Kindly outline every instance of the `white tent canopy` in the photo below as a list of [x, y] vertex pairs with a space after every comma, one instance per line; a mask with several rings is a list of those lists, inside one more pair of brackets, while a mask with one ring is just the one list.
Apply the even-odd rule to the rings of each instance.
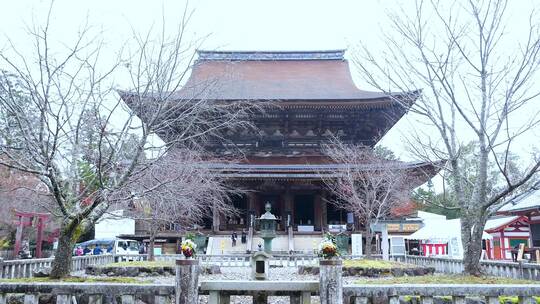
[[[406, 239], [413, 240], [421, 240], [428, 244], [437, 244], [448, 243], [447, 254], [448, 257], [460, 259], [463, 258], [463, 250], [461, 238], [461, 234], [460, 219], [447, 220], [445, 219], [426, 219], [422, 228], [410, 235], [405, 237]], [[483, 231], [482, 239], [493, 239], [490, 235]]]
[[[443, 219], [436, 219], [432, 220], [425, 220], [424, 223], [424, 227], [423, 227], [414, 233], [408, 236], [405, 236], [406, 239], [421, 240], [425, 240], [433, 242], [447, 242], [451, 239], [455, 237], [461, 238], [461, 232], [460, 219], [447, 220]], [[483, 231], [482, 239], [492, 239], [492, 236]]]

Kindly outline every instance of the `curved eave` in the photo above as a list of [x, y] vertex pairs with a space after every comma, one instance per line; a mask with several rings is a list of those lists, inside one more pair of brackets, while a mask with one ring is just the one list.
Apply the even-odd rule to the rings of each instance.
[[498, 211], [497, 214], [504, 215], [514, 215], [527, 216], [533, 214], [540, 214], [540, 205], [536, 206], [534, 206], [521, 208], [517, 209]]
[[[190, 101], [197, 102], [203, 100], [211, 100], [219, 103], [246, 102], [276, 103], [277, 106], [285, 108], [347, 108], [352, 107], [356, 108], [377, 109], [392, 107], [410, 108], [418, 97], [417, 91], [410, 93], [402, 93], [373, 98], [329, 99], [242, 99], [210, 99], [192, 98], [190, 99], [176, 98], [170, 100], [186, 103]], [[126, 91], [117, 91], [124, 102], [129, 103], [135, 98], [139, 99], [137, 94]], [[140, 99], [147, 101], [155, 101], [156, 99], [149, 95]]]
[[[265, 165], [229, 164], [213, 164], [214, 168], [221, 171], [220, 176], [232, 180], [260, 180], [283, 181], [303, 180], [312, 181], [319, 181], [328, 178], [338, 178], [343, 175], [340, 172], [340, 164], [310, 165]], [[396, 166], [396, 170], [405, 170], [411, 177], [409, 184], [411, 188], [415, 188], [425, 183], [439, 171], [442, 163], [439, 162], [435, 163], [418, 162], [416, 163], [402, 163]], [[365, 171], [370, 170], [369, 165], [365, 165]], [[370, 168], [372, 170], [377, 168]]]
[[521, 221], [528, 221], [527, 217], [525, 216], [519, 216], [514, 219], [511, 219], [507, 222], [501, 224], [495, 227], [493, 227], [489, 229], [485, 229], [485, 232], [490, 233], [495, 233], [503, 231], [509, 226]]

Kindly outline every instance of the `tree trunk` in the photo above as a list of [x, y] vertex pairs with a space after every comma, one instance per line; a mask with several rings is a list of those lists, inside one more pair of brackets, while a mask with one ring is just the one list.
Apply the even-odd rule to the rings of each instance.
[[148, 251], [148, 261], [154, 261], [155, 259], [154, 251], [155, 243], [155, 235], [156, 233], [152, 230], [151, 229], [150, 233]]
[[[57, 247], [52, 265], [50, 276], [51, 278], [56, 279], [62, 278], [70, 275], [71, 268], [72, 262], [72, 255], [75, 241], [74, 236], [76, 230], [72, 228], [68, 228], [62, 227], [58, 241], [58, 247]], [[69, 227], [72, 225], [67, 225]]]
[[483, 228], [485, 224], [485, 220], [486, 216], [481, 213], [483, 212], [470, 212], [470, 214], [462, 217], [461, 222], [461, 229], [463, 252], [464, 272], [469, 275], [478, 276], [482, 275], [480, 260], [482, 252], [482, 242]]

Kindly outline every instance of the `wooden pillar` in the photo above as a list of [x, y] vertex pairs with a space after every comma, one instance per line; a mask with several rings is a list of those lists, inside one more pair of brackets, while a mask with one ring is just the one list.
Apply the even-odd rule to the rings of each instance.
[[37, 226], [37, 230], [36, 249], [36, 258], [42, 258], [42, 250], [43, 234], [44, 222], [44, 218], [40, 216], [38, 218]]
[[218, 212], [217, 208], [214, 205], [212, 215], [212, 230], [215, 232], [219, 231], [220, 221], [220, 215]]
[[14, 253], [14, 257], [16, 257], [21, 249], [22, 236], [23, 232], [23, 219], [25, 219], [21, 216], [18, 216], [18, 221], [16, 231], [15, 240]]
[[320, 260], [319, 264], [320, 268], [319, 278], [320, 286], [319, 284], [320, 304], [343, 304], [343, 297], [342, 274], [342, 260]]
[[199, 264], [199, 260], [189, 259], [184, 259], [180, 260], [176, 260], [176, 275], [175, 284], [176, 304], [198, 304], [198, 284]]
[[259, 202], [260, 198], [258, 193], [254, 192], [250, 192], [249, 194], [248, 192], [248, 208], [251, 213], [255, 214], [255, 216], [259, 215], [261, 214], [257, 214], [260, 212], [260, 204]]
[[254, 220], [257, 215], [258, 196], [257, 193], [253, 192], [249, 192], [247, 195], [248, 205], [247, 220], [246, 218], [248, 227], [252, 226], [256, 225], [255, 224]]
[[327, 197], [326, 192], [323, 192], [322, 196], [321, 197], [321, 229], [323, 232], [328, 229], [327, 207]]
[[[288, 189], [287, 189], [284, 195], [284, 200], [285, 220], [285, 225], [287, 228], [287, 224], [292, 226], [293, 224], [294, 215], [293, 210], [293, 196], [290, 190]], [[287, 216], [290, 216], [289, 223], [287, 223]]]
[[313, 204], [314, 204], [314, 224], [315, 230], [320, 230], [322, 227], [322, 201], [321, 194], [319, 191], [315, 193]]

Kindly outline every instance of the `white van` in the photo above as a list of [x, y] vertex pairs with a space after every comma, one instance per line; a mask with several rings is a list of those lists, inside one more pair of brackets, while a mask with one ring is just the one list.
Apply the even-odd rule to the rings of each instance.
[[74, 253], [76, 253], [76, 248], [80, 246], [83, 250], [87, 248], [91, 251], [85, 254], [89, 255], [93, 254], [93, 250], [98, 244], [101, 249], [101, 254], [113, 254], [120, 255], [124, 254], [131, 255], [135, 255], [139, 254], [139, 243], [134, 240], [118, 239], [96, 239], [84, 242], [77, 244], [75, 248]]

